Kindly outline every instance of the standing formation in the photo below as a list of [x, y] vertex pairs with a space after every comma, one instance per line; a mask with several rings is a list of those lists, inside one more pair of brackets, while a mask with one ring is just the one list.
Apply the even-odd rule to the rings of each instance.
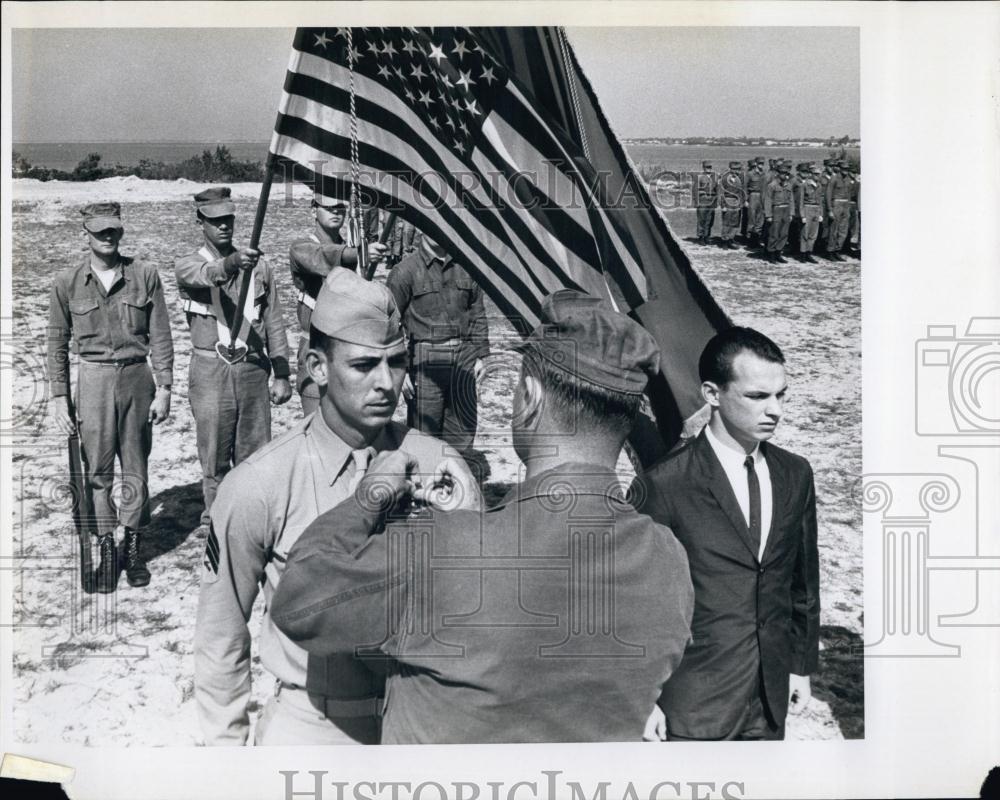
[[796, 164], [794, 177], [791, 162], [786, 159], [770, 159], [766, 170], [764, 157], [749, 159], [745, 168], [737, 161], [729, 161], [729, 170], [720, 177], [715, 174], [709, 161], [702, 162], [702, 172], [694, 175], [692, 181], [693, 203], [696, 215], [696, 241], [704, 246], [711, 242], [716, 209], [721, 209], [721, 229], [717, 245], [725, 249], [735, 249], [738, 228], [749, 250], [763, 250], [763, 258], [774, 263], [785, 263], [785, 253], [805, 263], [816, 263], [815, 252], [829, 260], [842, 262], [844, 253], [860, 254], [860, 170], [844, 159], [825, 158], [822, 171], [813, 161]]

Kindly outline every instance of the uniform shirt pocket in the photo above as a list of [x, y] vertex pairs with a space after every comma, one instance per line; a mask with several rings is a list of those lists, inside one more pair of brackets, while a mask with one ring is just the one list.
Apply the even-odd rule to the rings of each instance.
[[148, 336], [149, 330], [149, 317], [151, 302], [147, 296], [132, 295], [134, 296], [122, 296], [122, 305], [124, 312], [125, 324], [129, 333], [139, 336]]
[[71, 313], [74, 336], [79, 340], [93, 338], [101, 333], [101, 316], [97, 300], [92, 298], [71, 300], [68, 304]]

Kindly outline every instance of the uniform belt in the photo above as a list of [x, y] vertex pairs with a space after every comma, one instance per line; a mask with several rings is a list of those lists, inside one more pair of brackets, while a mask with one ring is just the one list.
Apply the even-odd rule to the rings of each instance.
[[298, 302], [304, 305], [311, 310], [315, 310], [316, 299], [311, 296], [304, 291], [300, 291], [298, 295]]
[[308, 695], [308, 702], [316, 707], [317, 703], [327, 717], [351, 718], [358, 717], [372, 717], [381, 715], [383, 698], [376, 696], [348, 700], [331, 698], [311, 692], [300, 686], [277, 680], [275, 684], [274, 693], [276, 698], [283, 692], [300, 692], [304, 695]]
[[123, 367], [146, 362], [147, 358], [144, 356], [138, 356], [122, 359], [115, 359], [104, 361], [98, 361], [82, 359], [81, 363], [91, 366], [102, 367]]
[[839, 203], [852, 202], [847, 198], [834, 198], [833, 202], [835, 203]]
[[443, 348], [448, 347], [455, 348], [461, 346], [463, 340], [460, 338], [453, 338], [448, 340], [436, 341], [431, 341], [427, 340], [419, 341], [411, 341], [411, 349], [424, 348]]
[[[192, 353], [205, 357], [218, 358], [218, 352], [213, 348], [208, 348], [192, 347]], [[267, 360], [263, 352], [259, 351], [251, 351], [246, 354], [244, 360], [253, 362], [258, 361], [263, 362]]]
[[182, 305], [183, 312], [204, 316], [215, 317], [212, 307], [200, 302], [187, 298], [186, 298]]

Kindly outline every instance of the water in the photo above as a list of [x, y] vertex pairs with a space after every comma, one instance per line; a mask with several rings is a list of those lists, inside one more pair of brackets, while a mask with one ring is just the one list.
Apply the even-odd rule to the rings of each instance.
[[[214, 150], [218, 144], [225, 144], [236, 160], [264, 161], [267, 152], [268, 142], [74, 142], [70, 143], [15, 143], [13, 149], [35, 166], [71, 171], [89, 153], [101, 153], [103, 166], [135, 165], [143, 158], [156, 162], [176, 163], [201, 154], [204, 149]], [[712, 160], [716, 172], [725, 172], [729, 160], [739, 160], [745, 164], [748, 159], [759, 155], [768, 158], [788, 158], [795, 162], [806, 160], [821, 162], [831, 152], [825, 147], [766, 147], [690, 145], [670, 144], [639, 144], [626, 147], [634, 162], [653, 164], [675, 171], [701, 171], [701, 162], [706, 159]], [[849, 153], [857, 153], [857, 149], [848, 149]]]

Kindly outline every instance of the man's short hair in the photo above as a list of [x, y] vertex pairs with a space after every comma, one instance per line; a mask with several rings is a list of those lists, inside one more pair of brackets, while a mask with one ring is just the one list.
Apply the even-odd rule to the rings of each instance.
[[309, 334], [309, 349], [314, 349], [326, 354], [328, 357], [332, 358], [335, 338], [328, 335], [314, 326], [310, 325]]
[[785, 364], [785, 359], [779, 347], [765, 335], [751, 328], [734, 326], [719, 333], [708, 342], [699, 359], [699, 377], [702, 382], [711, 382], [722, 388], [733, 380], [733, 361], [742, 352], [749, 352], [766, 361], [781, 364]]
[[529, 352], [524, 355], [522, 369], [540, 381], [547, 399], [558, 416], [575, 431], [599, 428], [624, 436], [630, 431], [640, 410], [643, 398], [641, 394], [620, 392], [600, 386], [585, 380], [543, 358]]

